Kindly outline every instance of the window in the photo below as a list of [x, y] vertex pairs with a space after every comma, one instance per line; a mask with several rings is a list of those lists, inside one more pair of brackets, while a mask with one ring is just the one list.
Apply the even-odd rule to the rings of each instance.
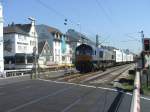
[[33, 41], [30, 40], [30, 44], [31, 46], [35, 46], [35, 43], [37, 42]]
[[76, 55], [79, 55], [79, 51], [76, 51]]
[[16, 64], [25, 64], [25, 56], [16, 56]]
[[12, 56], [10, 56], [6, 57], [8, 56], [4, 57], [4, 63], [7, 64], [14, 64], [15, 62], [15, 58]]
[[33, 63], [33, 57], [32, 56], [28, 56], [27, 59], [27, 63]]
[[102, 58], [103, 58], [103, 51], [100, 51], [99, 53], [99, 57]]
[[112, 55], [112, 59], [114, 59], [114, 55]]

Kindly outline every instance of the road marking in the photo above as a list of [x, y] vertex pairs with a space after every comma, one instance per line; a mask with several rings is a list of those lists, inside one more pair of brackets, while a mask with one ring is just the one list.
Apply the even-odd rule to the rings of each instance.
[[42, 79], [38, 79], [40, 80], [50, 82], [56, 83], [60, 84], [58, 83], [63, 84], [67, 84], [74, 85], [77, 86], [75, 85], [80, 86], [91, 88], [96, 88], [96, 86], [87, 85], [81, 84], [72, 83], [68, 82], [62, 82], [49, 80]]
[[[97, 88], [101, 89], [106, 90], [117, 92], [121, 92], [127, 95], [132, 96], [132, 93], [121, 91], [123, 90], [112, 89], [112, 88], [98, 87], [89, 85], [79, 84], [67, 82], [61, 82], [49, 80], [42, 79], [38, 79], [40, 80], [50, 82], [58, 83], [59, 85], [59, 83], [64, 84], [76, 85], [84, 87], [93, 88]], [[149, 98], [142, 96], [139, 98], [150, 101], [150, 98]]]
[[150, 98], [144, 97], [142, 95], [141, 99], [147, 100], [150, 101]]
[[[96, 87], [100, 89], [108, 90], [116, 92], [119, 90], [115, 89], [109, 88], [101, 87]], [[120, 92], [121, 91], [119, 91], [119, 92]]]
[[79, 102], [81, 101], [81, 98], [77, 100], [71, 104], [61, 111], [62, 112], [66, 112]]
[[41, 97], [37, 99], [30, 101], [29, 102], [16, 107], [9, 110], [6, 112], [13, 112], [25, 107], [32, 104], [36, 103], [49, 97], [54, 96], [63, 92], [72, 88], [74, 87], [67, 87], [69, 88], [62, 89], [55, 92], [46, 96]]

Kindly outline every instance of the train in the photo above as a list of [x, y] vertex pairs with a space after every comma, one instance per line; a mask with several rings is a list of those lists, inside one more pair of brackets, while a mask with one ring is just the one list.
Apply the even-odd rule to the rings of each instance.
[[100, 70], [106, 70], [106, 68], [114, 66], [128, 63], [132, 63], [134, 61], [134, 57], [133, 53], [127, 52], [124, 51], [119, 49], [103, 46], [99, 47], [99, 46], [92, 45], [83, 43], [83, 44], [80, 45], [76, 47], [75, 52], [75, 65], [76, 69], [82, 73], [93, 72], [91, 71]]

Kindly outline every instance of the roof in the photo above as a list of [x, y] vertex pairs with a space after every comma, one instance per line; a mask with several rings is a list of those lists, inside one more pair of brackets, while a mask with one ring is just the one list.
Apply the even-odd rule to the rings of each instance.
[[63, 34], [61, 31], [56, 28], [48, 26], [48, 32], [51, 32], [54, 33], [52, 32], [56, 33]]
[[46, 25], [42, 24], [40, 25], [36, 25], [36, 28], [46, 28], [47, 30], [47, 32], [52, 33], [56, 33], [63, 34], [59, 29]]
[[4, 28], [4, 34], [19, 33], [17, 34], [29, 35], [29, 32], [31, 28], [31, 24], [16, 24], [12, 23], [12, 24], [5, 27]]
[[66, 33], [67, 36], [69, 37], [70, 41], [77, 42], [79, 42], [79, 40], [83, 41], [82, 40], [86, 43], [93, 44], [95, 45], [96, 44], [92, 41], [86, 36], [81, 33], [76, 31], [72, 29], [69, 29]]

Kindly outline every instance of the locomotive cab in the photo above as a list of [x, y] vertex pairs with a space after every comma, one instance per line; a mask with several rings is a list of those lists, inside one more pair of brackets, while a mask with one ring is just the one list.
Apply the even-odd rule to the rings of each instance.
[[76, 69], [80, 71], [81, 73], [86, 72], [87, 72], [91, 71], [92, 67], [92, 60], [93, 48], [92, 50], [91, 46], [84, 44], [81, 45], [76, 48], [75, 57], [76, 57], [75, 61]]

